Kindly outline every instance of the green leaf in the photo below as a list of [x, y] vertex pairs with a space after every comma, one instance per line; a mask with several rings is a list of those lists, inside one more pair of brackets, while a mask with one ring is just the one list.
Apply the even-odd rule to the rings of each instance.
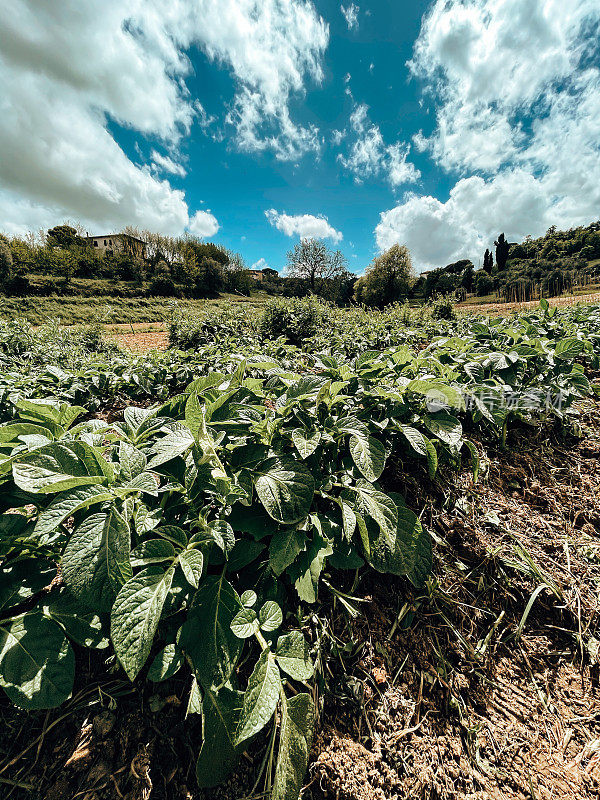
[[255, 486], [259, 499], [272, 518], [283, 524], [294, 524], [305, 518], [309, 511], [313, 500], [315, 486], [313, 477], [304, 464], [295, 462], [289, 457], [273, 457], [262, 463], [257, 471], [258, 475], [255, 481]]
[[115, 597], [121, 588], [132, 576], [130, 560], [130, 532], [126, 521], [116, 509], [112, 508], [108, 514], [100, 513], [94, 514], [83, 521], [70, 538], [65, 549], [61, 563], [64, 582], [74, 595], [91, 607], [103, 611], [110, 611]]
[[313, 733], [315, 716], [314, 704], [309, 694], [301, 693], [286, 701], [282, 706], [282, 719], [278, 759], [272, 796], [272, 800], [298, 800], [306, 772]]
[[81, 486], [87, 486], [106, 482], [105, 474], [95, 472], [89, 475], [86, 465], [78, 455], [78, 451], [90, 451], [89, 455], [93, 459], [93, 454], [90, 447], [81, 442], [71, 443], [54, 443], [38, 448], [23, 456], [19, 456], [17, 462], [13, 464], [13, 477], [17, 486], [25, 491], [36, 493], [52, 493], [64, 491]]
[[131, 481], [145, 471], [147, 460], [145, 454], [128, 443], [121, 440], [119, 443], [119, 452], [118, 450], [120, 469], [120, 477], [121, 481], [126, 482]]
[[281, 626], [283, 619], [281, 608], [274, 600], [269, 600], [261, 607], [259, 614], [259, 621], [261, 629], [266, 632], [272, 632]]
[[350, 437], [349, 444], [350, 452], [355, 464], [366, 479], [372, 482], [376, 481], [380, 476], [384, 469], [386, 458], [385, 448], [378, 440], [371, 436], [367, 437], [357, 436], [354, 435]]
[[250, 608], [256, 604], [257, 598], [257, 594], [252, 590], [247, 590], [242, 593], [240, 600], [242, 604], [245, 608]]
[[310, 648], [308, 643], [303, 635], [300, 631], [293, 631], [285, 635], [279, 637], [277, 644], [276, 655], [277, 661], [282, 670], [295, 680], [302, 681], [310, 680], [314, 672], [314, 667], [310, 657]]
[[114, 603], [111, 614], [111, 637], [116, 654], [130, 679], [134, 680], [149, 656], [164, 604], [173, 579], [174, 567], [170, 567], [166, 572], [156, 567], [152, 567], [132, 578], [121, 588]]
[[241, 748], [235, 744], [235, 733], [240, 717], [243, 700], [243, 693], [223, 686], [217, 693], [206, 689], [202, 705], [203, 725], [203, 741], [197, 763], [197, 779], [200, 788], [213, 788], [223, 783], [236, 765], [241, 754]]
[[345, 538], [349, 541], [351, 540], [357, 525], [357, 521], [356, 516], [351, 506], [347, 503], [340, 499], [339, 501], [342, 512], [342, 528]]
[[241, 639], [249, 638], [254, 635], [261, 629], [258, 621], [256, 612], [250, 608], [242, 608], [235, 616], [231, 624], [231, 629], [236, 636]]
[[196, 594], [186, 620], [182, 627], [179, 643], [191, 659], [199, 681], [204, 688], [219, 687], [228, 681], [237, 663], [243, 644], [231, 630], [231, 624], [240, 607], [239, 597], [229, 582], [222, 576], [207, 576]]
[[306, 433], [303, 429], [298, 428], [292, 431], [292, 440], [302, 460], [311, 456], [316, 450], [321, 440], [321, 435], [320, 431], [313, 432], [308, 435]]
[[183, 654], [179, 647], [175, 644], [169, 644], [157, 653], [150, 666], [147, 675], [148, 679], [153, 682], [160, 682], [168, 679], [177, 673], [183, 663]]
[[583, 341], [575, 338], [566, 338], [558, 341], [555, 348], [554, 354], [557, 359], [564, 360], [572, 360], [581, 354], [585, 348], [585, 345]]
[[163, 539], [149, 539], [140, 543], [131, 553], [131, 560], [132, 566], [146, 566], [151, 564], [155, 564], [174, 559], [176, 554], [175, 549], [171, 542]]
[[261, 654], [250, 677], [247, 688], [244, 694], [243, 703], [235, 739], [236, 745], [240, 745], [261, 731], [269, 721], [273, 715], [279, 699], [281, 683], [280, 674], [274, 656], [267, 647]]
[[44, 606], [44, 612], [48, 615], [62, 627], [70, 639], [83, 647], [94, 649], [103, 649], [109, 646], [108, 629], [95, 611], [88, 611], [82, 608], [81, 604], [69, 591], [63, 591], [59, 596], [51, 600], [49, 604]]
[[371, 517], [379, 526], [382, 531], [393, 535], [396, 529], [397, 517], [396, 505], [387, 495], [364, 480], [359, 480], [351, 490], [343, 490], [342, 497], [347, 500], [351, 500], [353, 493], [355, 497], [355, 509], [359, 515]]
[[[51, 583], [57, 572], [56, 567], [51, 561], [39, 558], [28, 558], [23, 560], [4, 565], [0, 571], [0, 609], [8, 609], [21, 603], [39, 592]], [[19, 519], [17, 515], [6, 515], [15, 517]]]
[[61, 627], [43, 614], [31, 613], [16, 619], [0, 628], [0, 685], [13, 703], [22, 708], [32, 710], [58, 707], [70, 696], [73, 686], [75, 666], [74, 652]]
[[430, 478], [433, 480], [436, 474], [438, 465], [438, 459], [437, 452], [433, 443], [430, 439], [425, 439], [427, 451], [428, 473]]
[[386, 530], [381, 530], [375, 541], [371, 541], [371, 551], [368, 559], [370, 564], [379, 572], [397, 575], [406, 575], [416, 587], [421, 587], [431, 570], [432, 560], [432, 548], [430, 536], [423, 528], [417, 516], [404, 505], [404, 501], [400, 495], [394, 494], [390, 495], [397, 508], [397, 522], [393, 535]]
[[201, 550], [190, 549], [184, 551], [179, 554], [179, 563], [186, 579], [190, 585], [197, 589], [202, 576], [204, 559]]
[[420, 456], [427, 456], [427, 449], [425, 437], [421, 432], [412, 426], [402, 424], [399, 426], [402, 433], [405, 437], [413, 450]]
[[194, 438], [190, 431], [185, 428], [181, 428], [173, 431], [155, 442], [150, 452], [153, 456], [146, 467], [151, 470], [175, 458], [184, 454], [194, 443]]
[[423, 414], [423, 421], [427, 428], [443, 442], [453, 448], [456, 448], [460, 442], [462, 437], [462, 427], [458, 419], [442, 409], [434, 414]]
[[113, 495], [109, 492], [96, 486], [89, 486], [78, 489], [70, 490], [57, 496], [39, 516], [33, 534], [41, 538], [55, 532], [64, 521], [77, 512], [96, 504], [106, 502], [113, 499]]
[[272, 538], [269, 548], [269, 563], [275, 574], [278, 577], [283, 573], [301, 551], [305, 549], [307, 540], [306, 533], [295, 528], [289, 528], [275, 534]]

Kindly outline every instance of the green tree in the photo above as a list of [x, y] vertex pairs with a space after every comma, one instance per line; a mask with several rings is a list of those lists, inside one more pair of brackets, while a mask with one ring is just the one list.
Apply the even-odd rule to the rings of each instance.
[[509, 242], [506, 239], [504, 233], [501, 233], [495, 242], [496, 254], [496, 264], [499, 271], [503, 271], [505, 269], [508, 257], [510, 246]]
[[474, 265], [469, 261], [464, 270], [461, 281], [461, 286], [469, 293], [473, 291], [474, 281]]
[[410, 253], [406, 246], [395, 244], [379, 256], [375, 258], [364, 276], [359, 279], [355, 286], [355, 299], [367, 305], [381, 307], [407, 296], [412, 284], [415, 280]]
[[477, 296], [484, 296], [489, 294], [493, 291], [494, 285], [492, 277], [484, 270], [479, 270], [475, 276], [475, 288]]
[[321, 282], [339, 278], [346, 273], [346, 260], [340, 249], [332, 252], [322, 240], [313, 238], [305, 238], [296, 244], [292, 250], [288, 252], [286, 269], [289, 277], [307, 280], [311, 291], [314, 293], [318, 291]]
[[63, 224], [48, 230], [47, 237], [47, 242], [49, 246], [63, 248], [67, 249], [73, 246], [77, 246], [82, 247], [86, 245], [86, 240], [79, 234], [75, 228], [66, 224]]
[[4, 241], [0, 241], [0, 284], [3, 285], [8, 281], [12, 272], [13, 264], [13, 260], [11, 250], [8, 244]]

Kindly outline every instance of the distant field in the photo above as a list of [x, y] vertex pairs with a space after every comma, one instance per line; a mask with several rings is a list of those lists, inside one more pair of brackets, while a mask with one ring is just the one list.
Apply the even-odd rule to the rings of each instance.
[[58, 318], [63, 325], [100, 323], [107, 325], [163, 322], [168, 316], [174, 304], [185, 310], [201, 310], [209, 306], [217, 305], [224, 300], [249, 304], [249, 308], [258, 306], [264, 302], [264, 296], [260, 295], [249, 298], [237, 295], [226, 295], [218, 299], [129, 298], [118, 298], [100, 295], [93, 297], [61, 297], [57, 296], [43, 297], [0, 298], [0, 319], [8, 319], [23, 318], [35, 326]]

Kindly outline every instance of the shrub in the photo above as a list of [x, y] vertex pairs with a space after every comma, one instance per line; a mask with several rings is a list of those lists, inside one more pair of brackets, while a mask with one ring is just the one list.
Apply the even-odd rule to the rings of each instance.
[[22, 296], [28, 294], [30, 287], [30, 282], [26, 275], [22, 274], [17, 274], [7, 280], [4, 286], [6, 294], [10, 296]]
[[179, 292], [173, 281], [170, 277], [162, 275], [157, 275], [151, 282], [148, 289], [148, 295], [151, 296], [173, 297], [178, 296]]
[[456, 319], [456, 312], [452, 300], [450, 296], [437, 297], [434, 301], [429, 303], [430, 314], [432, 319], [441, 320], [441, 319], [448, 320]]
[[268, 303], [259, 322], [259, 332], [265, 338], [275, 339], [284, 336], [289, 343], [299, 345], [305, 340], [317, 335], [326, 322], [328, 315], [327, 307], [313, 298], [305, 299], [273, 300]]

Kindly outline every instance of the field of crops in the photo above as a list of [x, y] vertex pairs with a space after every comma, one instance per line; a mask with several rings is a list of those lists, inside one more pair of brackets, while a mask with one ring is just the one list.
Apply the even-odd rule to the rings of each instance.
[[[240, 303], [175, 312], [169, 324], [169, 349], [137, 355], [119, 349], [94, 328], [64, 329], [13, 321], [0, 324], [0, 688], [0, 796], [15, 798], [274, 798], [337, 798], [345, 800], [400, 798], [592, 797], [600, 784], [600, 699], [597, 692], [600, 515], [598, 509], [600, 306], [541, 307], [503, 318], [459, 316], [443, 304], [422, 311], [400, 306], [382, 312], [340, 309], [310, 301], [274, 301], [251, 312]], [[497, 701], [514, 725], [490, 723], [488, 702]]]

